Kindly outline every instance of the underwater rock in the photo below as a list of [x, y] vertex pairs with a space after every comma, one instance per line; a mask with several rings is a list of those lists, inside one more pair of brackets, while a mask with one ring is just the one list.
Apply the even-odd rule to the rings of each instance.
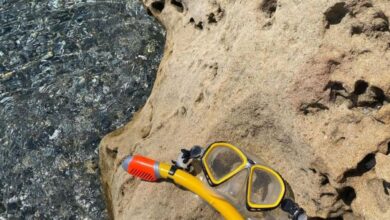
[[341, 217], [357, 219], [390, 219], [389, 183], [378, 176], [384, 164], [377, 166], [377, 154], [389, 154], [390, 130], [388, 106], [390, 102], [390, 34], [389, 30], [390, 2], [375, 0], [321, 1], [259, 0], [255, 1], [187, 0], [177, 1], [143, 0], [149, 12], [163, 24], [167, 32], [165, 49], [152, 92], [145, 105], [127, 125], [105, 136], [100, 145], [100, 165], [103, 184], [111, 215], [117, 219], [215, 219], [216, 213], [197, 197], [168, 183], [153, 184], [139, 181], [118, 168], [123, 158], [129, 154], [141, 154], [162, 161], [169, 161], [176, 158], [181, 148], [196, 145], [206, 146], [215, 141], [225, 140], [255, 154], [281, 173], [295, 193], [296, 200], [307, 212], [309, 216], [322, 218]]

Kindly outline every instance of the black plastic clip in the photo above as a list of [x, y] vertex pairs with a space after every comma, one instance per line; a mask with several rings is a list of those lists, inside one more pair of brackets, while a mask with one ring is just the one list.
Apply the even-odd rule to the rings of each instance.
[[181, 153], [175, 162], [175, 160], [172, 160], [172, 163], [178, 168], [191, 172], [192, 168], [192, 159], [196, 159], [201, 157], [203, 153], [203, 151], [201, 147], [196, 145], [189, 150], [185, 149], [181, 149]]
[[170, 176], [173, 176], [177, 170], [177, 169], [181, 169], [179, 168], [175, 165], [171, 166], [171, 167], [168, 173]]

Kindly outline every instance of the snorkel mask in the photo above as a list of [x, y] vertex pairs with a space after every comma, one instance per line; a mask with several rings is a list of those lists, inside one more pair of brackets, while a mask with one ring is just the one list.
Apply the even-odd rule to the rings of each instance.
[[249, 219], [283, 219], [306, 220], [306, 216], [304, 210], [299, 207], [294, 201], [292, 190], [278, 173], [269, 167], [264, 165], [262, 161], [244, 152], [234, 145], [224, 142], [217, 142], [212, 144], [205, 149], [198, 146], [195, 146], [189, 150], [182, 150], [177, 160], [172, 162], [178, 167], [193, 172], [203, 174], [204, 178], [210, 186], [227, 199], [242, 213]]

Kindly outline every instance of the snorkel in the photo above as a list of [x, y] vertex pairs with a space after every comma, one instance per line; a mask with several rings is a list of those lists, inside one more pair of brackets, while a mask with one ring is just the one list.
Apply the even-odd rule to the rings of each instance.
[[122, 163], [122, 167], [131, 175], [141, 178], [142, 180], [154, 182], [161, 180], [170, 180], [198, 195], [213, 207], [226, 219], [245, 219], [252, 220], [256, 219], [277, 220], [287, 219], [298, 220], [306, 220], [307, 218], [303, 209], [298, 206], [294, 201], [294, 196], [291, 188], [276, 171], [265, 165], [262, 161], [244, 152], [240, 149], [226, 142], [216, 142], [205, 148], [195, 146], [189, 150], [182, 149], [180, 154], [176, 161], [172, 161], [173, 165], [158, 162], [148, 158], [139, 155], [126, 157]]
[[164, 163], [159, 162], [139, 155], [133, 156], [128, 156], [124, 159], [122, 163], [122, 167], [130, 174], [139, 178], [146, 181], [155, 182], [164, 179], [166, 180], [171, 179], [177, 184], [187, 189], [196, 194], [211, 205], [214, 208], [227, 220], [242, 220], [244, 219], [234, 206], [233, 206], [227, 201], [222, 197], [210, 189], [205, 185], [197, 178], [183, 170], [179, 169], [175, 166]]

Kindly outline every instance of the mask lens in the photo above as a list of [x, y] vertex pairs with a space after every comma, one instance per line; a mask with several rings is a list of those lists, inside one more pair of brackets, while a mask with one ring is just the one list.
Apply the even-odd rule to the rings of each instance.
[[236, 151], [229, 147], [221, 145], [222, 146], [216, 146], [211, 149], [206, 155], [206, 157], [204, 161], [206, 166], [208, 167], [209, 175], [213, 177], [217, 181], [222, 180], [223, 178], [232, 173], [237, 171], [237, 170], [244, 162], [243, 158], [239, 155]]
[[271, 206], [267, 208], [276, 207], [279, 203], [281, 199], [284, 194], [284, 185], [283, 181], [278, 174], [273, 171], [271, 172], [270, 170], [255, 166], [253, 169], [251, 178], [250, 179], [250, 196], [249, 194], [250, 203], [256, 205], [256, 206], [261, 205]]

